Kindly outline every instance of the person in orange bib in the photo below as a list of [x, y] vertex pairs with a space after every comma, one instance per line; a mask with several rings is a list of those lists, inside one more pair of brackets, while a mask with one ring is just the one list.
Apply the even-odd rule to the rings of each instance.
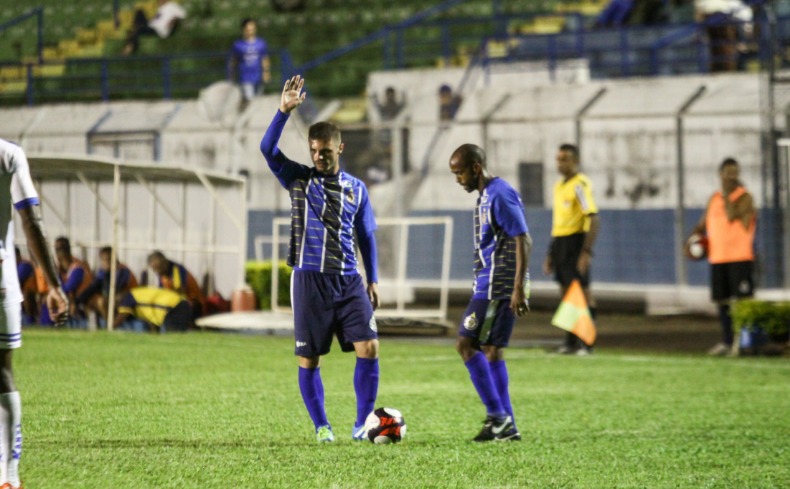
[[89, 264], [73, 256], [70, 240], [64, 236], [55, 239], [55, 254], [63, 290], [68, 296], [71, 308], [69, 314], [70, 318], [66, 324], [70, 327], [83, 329], [87, 328], [87, 315], [84, 307], [76, 302], [76, 297], [91, 285], [93, 277]]
[[[752, 195], [747, 192], [739, 178], [740, 171], [738, 162], [732, 158], [727, 158], [720, 164], [719, 173], [721, 184], [721, 190], [714, 193], [710, 199], [704, 214], [694, 228], [691, 234], [708, 235], [708, 260], [711, 265], [711, 292], [712, 300], [717, 303], [722, 333], [722, 341], [709, 350], [710, 355], [721, 356], [730, 353], [734, 341], [731, 312], [731, 304], [734, 300], [753, 296], [754, 290], [753, 272], [755, 256], [754, 243], [757, 215]], [[687, 246], [686, 254], [690, 257]]]

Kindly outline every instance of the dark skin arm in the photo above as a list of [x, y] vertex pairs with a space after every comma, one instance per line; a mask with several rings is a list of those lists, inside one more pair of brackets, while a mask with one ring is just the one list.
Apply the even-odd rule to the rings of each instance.
[[690, 248], [690, 240], [693, 235], [702, 235], [706, 234], [706, 218], [710, 201], [707, 206], [705, 211], [697, 223], [692, 229], [691, 233], [687, 238], [684, 244], [683, 249], [684, 255], [688, 258], [695, 258], [691, 255]]
[[40, 218], [34, 205], [18, 210], [21, 220], [22, 227], [26, 237], [30, 251], [42, 270], [49, 286], [49, 290], [46, 296], [46, 303], [53, 321], [59, 325], [64, 323], [68, 318], [69, 302], [67, 296], [61, 289], [57, 272], [43, 229]]
[[728, 194], [724, 194], [725, 209], [728, 218], [730, 222], [737, 220], [741, 221], [744, 227], [748, 228], [754, 217], [756, 212], [752, 196], [748, 193], [745, 193], [733, 202], [730, 198]]
[[585, 274], [589, 269], [592, 258], [592, 249], [597, 237], [600, 225], [600, 220], [598, 214], [589, 215], [590, 223], [589, 230], [586, 232], [584, 240], [583, 247], [577, 262], [577, 268], [581, 274]]
[[532, 245], [532, 239], [527, 233], [516, 236], [516, 272], [514, 280], [514, 288], [511, 297], [510, 307], [514, 314], [521, 316], [525, 315], [529, 310], [529, 306], [527, 301], [524, 287]]

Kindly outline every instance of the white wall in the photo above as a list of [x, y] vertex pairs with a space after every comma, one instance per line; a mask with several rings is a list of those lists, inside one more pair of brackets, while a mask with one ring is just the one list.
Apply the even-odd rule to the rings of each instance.
[[[438, 107], [435, 90], [440, 83], [461, 79], [458, 69], [439, 73], [424, 71], [371, 74], [370, 88], [383, 96], [384, 86], [409, 93], [409, 112], [402, 123], [410, 128], [411, 162], [419, 164], [426, 154], [431, 154], [427, 177], [412, 203], [412, 209], [459, 209], [469, 204], [455, 192], [437, 192], [448, 180], [447, 163], [454, 148], [468, 142], [486, 147], [492, 172], [512, 182], [517, 181], [517, 163], [542, 161], [544, 165], [544, 188], [549, 189], [557, 177], [554, 158], [559, 144], [576, 141], [575, 117], [600, 89], [606, 90], [581, 119], [582, 168], [592, 179], [600, 207], [612, 209], [650, 209], [675, 207], [678, 197], [676, 115], [698, 88], [704, 86], [705, 90], [684, 117], [685, 206], [704, 207], [707, 198], [718, 186], [717, 167], [724, 158], [731, 156], [739, 159], [745, 184], [756, 191], [760, 186], [761, 147], [760, 80], [756, 74], [744, 74], [596, 81], [570, 77], [551, 85], [535, 83], [535, 76], [526, 75], [521, 79], [492, 75], [463, 95], [465, 101], [453, 125], [434, 147], [430, 147], [438, 120]], [[482, 118], [490, 116], [486, 141]], [[763, 196], [755, 192], [759, 205]], [[544, 192], [545, 199], [550, 199], [550, 192]]]
[[[381, 94], [388, 85], [406, 94], [409, 104], [402, 123], [410, 129], [410, 159], [417, 165], [429, 154], [427, 178], [411, 203], [413, 209], [464, 208], [468, 203], [455, 192], [436, 192], [448, 182], [446, 165], [453, 148], [469, 141], [486, 147], [493, 172], [509, 180], [515, 181], [518, 161], [542, 161], [545, 166], [545, 187], [549, 189], [556, 177], [554, 158], [558, 144], [575, 140], [575, 115], [603, 87], [607, 91], [582, 119], [582, 161], [597, 190], [600, 206], [608, 208], [640, 209], [673, 207], [677, 201], [675, 113], [700, 85], [707, 89], [685, 118], [686, 205], [696, 207], [703, 206], [708, 195], [717, 186], [716, 167], [724, 157], [733, 156], [742, 162], [745, 183], [754, 189], [760, 185], [760, 92], [757, 74], [732, 74], [624, 80], [588, 81], [585, 66], [570, 64], [561, 70], [553, 83], [549, 73], [532, 64], [521, 70], [500, 67], [471, 77], [458, 118], [434, 147], [430, 147], [438, 122], [437, 89], [444, 82], [456, 88], [464, 74], [462, 69], [434, 69], [371, 73], [368, 92]], [[36, 108], [1, 109], [0, 137], [20, 142], [28, 152], [86, 153], [86, 134], [91, 130], [161, 130], [161, 161], [235, 174], [242, 169], [250, 173], [249, 199], [252, 208], [288, 209], [287, 195], [272, 177], [258, 149], [260, 139], [279, 104], [279, 93], [257, 99], [243, 116], [236, 115], [230, 100], [222, 117], [210, 114], [204, 100], [47, 105]], [[308, 162], [305, 125], [294, 116], [285, 129], [280, 147], [294, 160]], [[130, 144], [120, 156], [133, 157], [151, 153], [150, 144]], [[482, 118], [490, 115], [485, 142]], [[96, 153], [106, 153], [109, 148], [96, 147]]]

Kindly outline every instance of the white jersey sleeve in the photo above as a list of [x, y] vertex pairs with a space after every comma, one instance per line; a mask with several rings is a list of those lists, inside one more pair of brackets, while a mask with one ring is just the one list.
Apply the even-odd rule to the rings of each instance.
[[4, 304], [18, 303], [22, 301], [22, 296], [17, 276], [14, 252], [14, 228], [12, 218], [12, 202], [15, 208], [20, 209], [39, 204], [39, 198], [32, 181], [27, 158], [20, 147], [4, 140], [0, 139], [0, 259], [2, 263], [0, 267], [0, 283], [5, 290]]
[[11, 199], [16, 209], [20, 209], [39, 204], [39, 198], [30, 174], [29, 164], [25, 155], [21, 148], [16, 147], [17, 150], [13, 156], [12, 160], [8, 169], [12, 175], [10, 191], [11, 191]]

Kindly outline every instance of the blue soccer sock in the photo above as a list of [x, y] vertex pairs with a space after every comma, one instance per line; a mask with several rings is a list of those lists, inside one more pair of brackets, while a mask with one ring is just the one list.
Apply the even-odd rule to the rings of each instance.
[[299, 367], [299, 387], [304, 403], [311, 418], [316, 428], [329, 424], [324, 407], [323, 385], [321, 380], [319, 368], [312, 369]]
[[313, 381], [322, 411], [325, 412], [325, 401], [324, 388], [320, 371], [320, 368], [316, 368], [313, 378]]
[[471, 380], [478, 393], [481, 400], [486, 407], [488, 415], [500, 417], [506, 414], [504, 409], [492, 377], [489, 364], [484, 354], [478, 351], [465, 363], [470, 375]]
[[366, 417], [374, 410], [379, 381], [379, 364], [378, 359], [357, 358], [354, 376], [354, 385], [356, 394], [357, 408], [357, 417], [355, 427], [364, 424]]
[[509, 394], [509, 377], [507, 367], [504, 360], [497, 360], [499, 361], [490, 362], [489, 364], [492, 377], [500, 398], [503, 407], [507, 414], [511, 416], [515, 426], [515, 420]]

